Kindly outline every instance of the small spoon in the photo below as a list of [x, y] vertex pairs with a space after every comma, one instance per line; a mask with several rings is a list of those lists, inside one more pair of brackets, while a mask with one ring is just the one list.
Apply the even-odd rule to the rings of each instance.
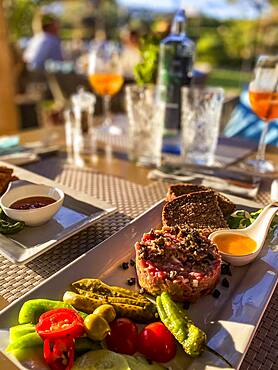
[[256, 248], [254, 252], [248, 254], [242, 255], [237, 255], [226, 253], [220, 251], [221, 254], [224, 260], [230, 263], [235, 266], [242, 266], [247, 264], [253, 261], [258, 255], [263, 247], [271, 222], [278, 210], [278, 202], [276, 201], [266, 206], [262, 211], [258, 217], [251, 225], [244, 229], [234, 229], [228, 230], [224, 229], [215, 231], [209, 235], [209, 239], [213, 241], [216, 236], [225, 234], [226, 235], [237, 235], [246, 236], [256, 241]]

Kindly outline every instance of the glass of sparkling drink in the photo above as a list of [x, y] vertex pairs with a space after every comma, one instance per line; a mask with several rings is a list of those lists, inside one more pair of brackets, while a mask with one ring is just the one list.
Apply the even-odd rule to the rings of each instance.
[[263, 129], [260, 137], [256, 159], [246, 161], [246, 164], [254, 168], [257, 172], [264, 173], [277, 171], [275, 166], [272, 162], [265, 160], [266, 142], [266, 138], [268, 130], [268, 123], [272, 120], [278, 118], [278, 56], [269, 56], [265, 55], [259, 57], [255, 69], [254, 78], [249, 85], [249, 98], [252, 109], [256, 114], [264, 123]]

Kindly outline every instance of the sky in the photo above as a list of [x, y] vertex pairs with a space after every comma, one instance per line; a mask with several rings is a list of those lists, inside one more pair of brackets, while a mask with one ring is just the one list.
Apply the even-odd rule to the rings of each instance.
[[220, 19], [237, 18], [251, 19], [257, 17], [258, 13], [254, 6], [250, 5], [256, 3], [265, 11], [269, 10], [268, 0], [236, 0], [232, 1], [226, 0], [151, 0], [117, 0], [119, 4], [130, 7], [145, 8], [163, 11], [175, 11], [180, 6], [184, 7], [188, 14], [192, 15], [200, 13]]

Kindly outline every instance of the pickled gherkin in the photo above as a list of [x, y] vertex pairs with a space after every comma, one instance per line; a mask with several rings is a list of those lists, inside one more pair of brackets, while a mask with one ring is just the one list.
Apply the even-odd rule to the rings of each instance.
[[124, 297], [137, 299], [141, 299], [144, 297], [143, 296], [136, 292], [121, 287], [115, 286], [110, 286], [106, 284], [99, 279], [92, 279], [86, 278], [88, 279], [82, 279], [72, 283], [71, 285], [74, 290], [80, 289], [94, 293], [95, 293], [106, 296], [115, 297]]
[[95, 299], [86, 297], [70, 291], [66, 291], [64, 294], [63, 299], [64, 303], [74, 307], [75, 309], [80, 310], [88, 314], [92, 313], [97, 307], [103, 304], [102, 302]]
[[113, 301], [112, 297], [106, 297], [112, 299], [105, 300], [103, 295], [100, 299], [96, 299], [72, 292], [65, 292], [63, 299], [65, 303], [72, 305], [75, 308], [82, 311], [87, 313], [91, 313], [98, 307], [106, 303], [111, 304], [114, 308], [118, 316], [122, 317], [126, 317], [131, 319], [137, 322], [149, 322], [155, 319], [156, 309], [155, 305], [146, 299], [144, 305], [138, 304], [136, 300], [131, 300], [128, 298], [123, 298], [119, 301], [120, 300], [116, 296]]
[[107, 296], [89, 291], [88, 291], [78, 288], [73, 289], [79, 294], [85, 297], [101, 301], [103, 303], [101, 304], [109, 303], [107, 304], [120, 303], [134, 305], [144, 307], [149, 307], [155, 309], [155, 307], [152, 302], [151, 302], [143, 296], [138, 298], [129, 297], [115, 296]]
[[156, 298], [157, 305], [157, 309], [160, 317], [162, 321], [169, 330], [183, 347], [186, 353], [193, 357], [199, 356], [205, 348], [207, 338], [205, 333], [200, 329], [194, 325], [194, 324], [188, 317], [186, 311], [173, 301], [168, 293], [164, 292]]
[[134, 305], [119, 303], [114, 303], [116, 304], [112, 304], [118, 316], [122, 317], [126, 317], [136, 322], [140, 323], [144, 323], [153, 321], [156, 317], [154, 312], [146, 307], [143, 307]]
[[[106, 284], [99, 279], [93, 279], [85, 278], [72, 283], [71, 286], [75, 293], [72, 293], [72, 297], [68, 292], [66, 298], [75, 298], [64, 300], [66, 302], [73, 305], [74, 307], [89, 313], [88, 307], [98, 305], [109, 304], [113, 306], [118, 316], [123, 317], [127, 317], [138, 322], [149, 322], [155, 319], [157, 314], [156, 305], [141, 294], [138, 293], [131, 290], [116, 286], [110, 286]], [[80, 306], [80, 302], [84, 302], [84, 307]], [[90, 314], [94, 310], [90, 309]]]

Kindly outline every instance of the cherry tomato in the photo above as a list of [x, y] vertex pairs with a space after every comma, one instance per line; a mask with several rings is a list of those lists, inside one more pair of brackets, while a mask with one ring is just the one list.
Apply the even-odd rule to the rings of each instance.
[[130, 320], [126, 318], [120, 318], [113, 321], [110, 325], [111, 331], [107, 334], [106, 338], [106, 342], [108, 349], [120, 353], [125, 354], [132, 355], [136, 352], [137, 348], [137, 341], [138, 333], [137, 326]]
[[42, 339], [51, 339], [51, 340], [64, 337], [70, 337], [75, 338], [81, 336], [85, 331], [83, 320], [77, 312], [71, 309], [65, 308], [61, 308], [48, 311], [44, 313], [40, 316], [38, 324], [36, 326], [36, 330]]
[[175, 340], [173, 336], [163, 323], [159, 322], [155, 322], [148, 325], [142, 330], [138, 337], [138, 351], [146, 356], [148, 359], [159, 362], [167, 362], [171, 360], [175, 356], [176, 352], [176, 344]]

